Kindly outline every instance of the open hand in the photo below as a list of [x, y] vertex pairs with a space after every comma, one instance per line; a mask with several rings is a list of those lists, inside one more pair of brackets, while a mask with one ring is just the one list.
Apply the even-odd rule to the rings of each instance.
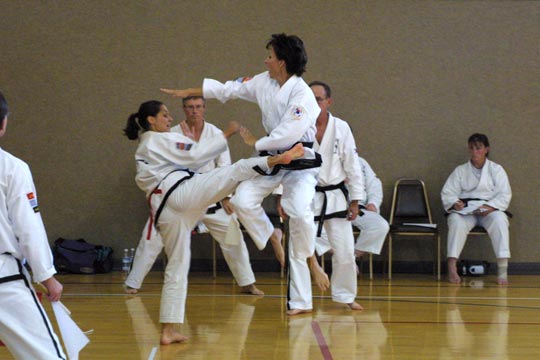
[[195, 141], [195, 135], [191, 129], [189, 127], [186, 121], [185, 120], [179, 123], [180, 126], [184, 135], [185, 136]]
[[246, 144], [253, 147], [258, 139], [250, 132], [250, 130], [243, 126], [240, 129], [240, 135], [243, 139]]

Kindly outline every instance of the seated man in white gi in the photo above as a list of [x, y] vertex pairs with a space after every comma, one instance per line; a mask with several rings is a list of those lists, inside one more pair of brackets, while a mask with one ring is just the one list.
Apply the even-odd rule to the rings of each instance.
[[457, 167], [451, 174], [442, 188], [441, 195], [444, 208], [448, 213], [448, 240], [447, 244], [448, 280], [452, 283], [461, 283], [456, 264], [464, 245], [468, 234], [472, 228], [478, 225], [485, 228], [491, 240], [497, 260], [498, 273], [497, 278], [499, 284], [504, 285], [508, 284], [507, 275], [508, 261], [510, 257], [509, 242], [509, 224], [508, 217], [505, 212], [509, 205], [512, 195], [508, 177], [502, 166], [488, 159], [489, 149], [489, 141], [486, 135], [477, 133], [470, 136], [468, 140], [468, 146], [470, 158], [468, 162]]
[[[358, 158], [362, 171], [367, 196], [366, 200], [362, 201], [359, 205], [362, 212], [351, 223], [361, 231], [356, 240], [355, 247], [355, 255], [360, 258], [366, 253], [376, 254], [379, 255], [389, 230], [389, 224], [380, 214], [380, 208], [383, 198], [383, 192], [382, 183], [366, 160], [359, 156]], [[318, 254], [323, 254], [331, 249], [331, 248], [324, 230], [321, 235], [316, 241], [316, 249]]]

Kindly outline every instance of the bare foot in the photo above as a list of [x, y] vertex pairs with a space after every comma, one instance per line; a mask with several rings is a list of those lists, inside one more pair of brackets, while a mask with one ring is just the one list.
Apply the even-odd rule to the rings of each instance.
[[321, 267], [316, 260], [311, 264], [310, 270], [314, 281], [321, 291], [325, 291], [329, 289], [330, 283], [328, 276]]
[[271, 168], [279, 164], [289, 164], [294, 160], [300, 158], [304, 155], [304, 149], [302, 144], [298, 142], [298, 144], [281, 154], [273, 156], [268, 157], [267, 163], [269, 168]]
[[304, 148], [302, 144], [298, 143], [293, 147], [282, 154], [283, 158], [284, 164], [287, 164], [294, 160], [304, 156]]
[[281, 242], [283, 234], [281, 229], [275, 228], [270, 238], [270, 241], [272, 245], [275, 255], [282, 268], [285, 266], [285, 253]]
[[497, 281], [498, 285], [507, 285], [509, 284], [508, 279], [504, 278], [497, 278]]
[[456, 273], [449, 273], [448, 276], [448, 280], [450, 283], [459, 284], [460, 284], [462, 280], [458, 274]]
[[124, 290], [126, 294], [128, 294], [133, 295], [138, 293], [138, 289], [130, 287], [131, 286], [125, 285], [124, 286]]
[[249, 285], [241, 287], [241, 292], [244, 293], [259, 296], [264, 296], [264, 292], [257, 288], [254, 283]]
[[460, 284], [462, 280], [458, 274], [457, 269], [457, 258], [448, 258], [447, 263], [448, 261], [448, 282], [456, 284]]
[[187, 341], [188, 337], [179, 333], [179, 332], [174, 329], [174, 324], [170, 323], [165, 323], [163, 324], [162, 325], [162, 331], [160, 343], [162, 345], [168, 345], [174, 343]]
[[355, 302], [353, 302], [348, 304], [347, 304], [351, 310], [363, 310], [364, 308], [359, 304]]
[[312, 311], [312, 309], [291, 309], [286, 312], [288, 314], [286, 315], [292, 316], [305, 313], [311, 313]]

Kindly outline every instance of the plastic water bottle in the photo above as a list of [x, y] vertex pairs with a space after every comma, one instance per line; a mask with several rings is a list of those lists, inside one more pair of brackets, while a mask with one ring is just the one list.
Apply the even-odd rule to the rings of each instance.
[[128, 248], [124, 249], [124, 254], [122, 260], [122, 272], [127, 273], [129, 272], [130, 268], [130, 258], [128, 252]]
[[133, 248], [131, 248], [130, 251], [130, 262], [129, 260], [130, 270], [134, 259], [134, 257], [135, 249]]

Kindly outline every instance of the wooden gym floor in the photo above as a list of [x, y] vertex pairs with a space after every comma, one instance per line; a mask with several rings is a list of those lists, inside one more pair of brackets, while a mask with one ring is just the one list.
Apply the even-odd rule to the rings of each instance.
[[[89, 337], [91, 341], [80, 355], [80, 359], [163, 359], [288, 359], [293, 360], [348, 359], [540, 359], [540, 276], [511, 276], [509, 287], [498, 287], [493, 276], [467, 278], [461, 286], [435, 281], [432, 276], [396, 274], [390, 282], [378, 274], [373, 281], [360, 277], [358, 285], [358, 300], [366, 310], [354, 312], [332, 301], [329, 295], [314, 288], [314, 312], [290, 318], [286, 317], [286, 284], [277, 273], [259, 273], [257, 286], [267, 294], [261, 298], [240, 294], [229, 273], [219, 273], [216, 279], [206, 273], [191, 273], [188, 293], [186, 321], [179, 329], [191, 338], [185, 343], [160, 347], [158, 317], [162, 272], [153, 272], [148, 276], [141, 292], [135, 296], [124, 295], [122, 287], [123, 279], [121, 272], [98, 275], [62, 275], [58, 277], [64, 284], [63, 303], [72, 311], [72, 317], [84, 331], [93, 330]], [[11, 359], [5, 347], [0, 348], [0, 359]], [[45, 308], [52, 315], [49, 303], [45, 300]]]

